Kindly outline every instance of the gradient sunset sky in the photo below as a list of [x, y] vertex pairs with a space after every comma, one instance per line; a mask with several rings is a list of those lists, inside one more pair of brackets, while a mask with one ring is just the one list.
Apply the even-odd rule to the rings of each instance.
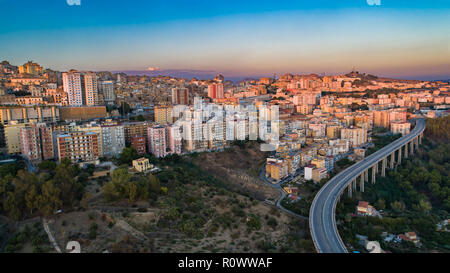
[[323, 73], [332, 74], [348, 72], [354, 67], [363, 72], [392, 77], [430, 79], [450, 79], [450, 0], [381, 0], [381, 5], [369, 6], [366, 0], [317, 0], [313, 1], [261, 0], [149, 0], [145, 1], [81, 0], [80, 6], [76, 4], [80, 0], [0, 0], [2, 15], [0, 30], [0, 60], [5, 59], [17, 65], [32, 59], [45, 67], [64, 71], [73, 68], [83, 70], [144, 70], [148, 68], [214, 70], [230, 76], [235, 75], [251, 76], [290, 73]]

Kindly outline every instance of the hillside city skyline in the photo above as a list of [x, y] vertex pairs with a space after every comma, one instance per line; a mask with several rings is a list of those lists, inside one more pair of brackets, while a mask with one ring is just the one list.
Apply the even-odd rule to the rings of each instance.
[[[67, 71], [73, 70], [80, 71], [101, 72], [124, 73], [130, 76], [147, 76], [151, 77], [166, 76], [188, 79], [196, 78], [200, 80], [213, 80], [218, 75], [223, 75], [228, 80], [230, 80], [235, 83], [246, 80], [257, 79], [264, 77], [278, 78], [283, 75], [287, 74], [298, 75], [312, 75], [312, 74], [320, 76], [333, 76], [344, 75], [355, 71], [359, 73], [378, 76], [383, 78], [395, 80], [442, 81], [446, 81], [450, 80], [450, 74], [442, 76], [428, 76], [421, 77], [414, 76], [394, 77], [387, 75], [371, 73], [367, 71], [358, 71], [357, 67], [354, 66], [347, 71], [334, 73], [314, 72], [314, 71], [298, 73], [294, 72], [288, 72], [277, 74], [278, 73], [273, 73], [238, 75], [234, 73], [211, 70], [174, 69], [170, 69], [154, 68], [150, 67], [143, 70], [100, 70], [78, 69], [68, 69]], [[65, 70], [54, 70], [51, 65], [44, 68], [56, 71], [63, 71]], [[34, 58], [28, 58], [26, 62], [34, 62]], [[2, 60], [4, 61], [9, 62], [8, 60]]]
[[[0, 40], [0, 257], [7, 252], [9, 262], [15, 253], [55, 253], [47, 263], [44, 255], [29, 255], [38, 259], [24, 263], [39, 268], [67, 268], [64, 256], [78, 257], [76, 264], [87, 266], [82, 256], [64, 253], [102, 253], [97, 262], [105, 272], [104, 265], [137, 267], [136, 260], [120, 261], [133, 252], [143, 260], [143, 268], [187, 272], [243, 271], [286, 272], [281, 266], [296, 270], [305, 268], [308, 262], [317, 270], [323, 265], [342, 266], [345, 259], [358, 270], [377, 265], [391, 269], [383, 260], [391, 253], [402, 271], [414, 260], [403, 254], [450, 254], [450, 13], [450, 0], [225, 0], [0, 0], [1, 15]], [[53, 265], [56, 260], [65, 262], [63, 267]], [[388, 255], [357, 255], [383, 252]], [[345, 254], [341, 256], [321, 255], [333, 253]], [[442, 260], [441, 255], [426, 255]]]

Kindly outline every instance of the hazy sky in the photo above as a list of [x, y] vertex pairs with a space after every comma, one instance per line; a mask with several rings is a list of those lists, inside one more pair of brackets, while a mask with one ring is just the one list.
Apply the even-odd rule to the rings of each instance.
[[293, 1], [281, 0], [148, 0], [144, 1], [84, 0], [0, 0], [2, 14], [0, 30], [0, 59], [6, 59], [15, 64], [21, 64], [31, 59], [47, 67], [65, 71], [72, 68], [87, 70], [144, 70], [151, 66], [163, 69], [188, 69], [220, 71], [226, 75], [253, 75], [291, 73], [336, 73], [349, 72], [354, 66], [360, 71], [381, 75], [410, 78], [450, 78], [450, 0], [381, 0], [381, 5], [369, 5], [366, 0], [297, 0]]

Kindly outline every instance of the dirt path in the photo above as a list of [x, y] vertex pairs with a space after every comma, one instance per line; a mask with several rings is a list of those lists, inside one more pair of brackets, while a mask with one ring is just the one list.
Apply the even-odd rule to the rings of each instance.
[[148, 240], [149, 238], [141, 232], [130, 225], [125, 221], [123, 220], [117, 220], [116, 225], [126, 231], [133, 235], [135, 237], [139, 239], [141, 239]]
[[62, 252], [55, 239], [50, 229], [46, 220], [46, 219], [43, 218], [42, 220], [44, 229], [47, 234], [50, 241], [55, 249], [58, 253], [62, 253]]

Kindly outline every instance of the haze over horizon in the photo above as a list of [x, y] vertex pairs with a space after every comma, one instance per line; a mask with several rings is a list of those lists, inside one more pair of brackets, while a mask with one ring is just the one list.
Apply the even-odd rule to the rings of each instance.
[[328, 0], [308, 1], [292, 1], [282, 0], [275, 2], [266, 0], [228, 1], [224, 2], [200, 0], [188, 1], [175, 0], [135, 1], [131, 2], [98, 0], [69, 1], [65, 0], [23, 1], [0, 0], [0, 4], [8, 11], [4, 15], [3, 26], [0, 30], [0, 57], [18, 65], [32, 59], [47, 68], [63, 71], [73, 69], [99, 71], [146, 71], [150, 67], [155, 69], [150, 72], [179, 71], [211, 71], [231, 78], [279, 75], [287, 73], [298, 74], [336, 74], [349, 73], [354, 66], [358, 71], [385, 77], [426, 80], [450, 79], [450, 2], [442, 0], [434, 1], [381, 0], [381, 6], [369, 6], [366, 0], [357, 0], [341, 2]]

